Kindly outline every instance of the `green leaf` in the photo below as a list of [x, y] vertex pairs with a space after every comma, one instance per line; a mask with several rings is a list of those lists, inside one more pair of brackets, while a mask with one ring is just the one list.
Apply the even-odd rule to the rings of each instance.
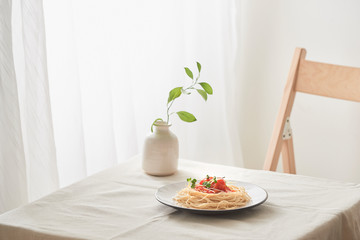
[[197, 67], [200, 74], [201, 71], [201, 65], [198, 61], [197, 63]]
[[169, 103], [173, 100], [177, 98], [181, 95], [182, 91], [182, 87], [177, 87], [173, 89], [169, 92], [168, 103]]
[[206, 91], [206, 93], [211, 95], [213, 94], [213, 90], [211, 86], [209, 86], [211, 85], [205, 82], [201, 82], [198, 84], [200, 84], [202, 88]]
[[191, 182], [192, 183], [191, 188], [195, 188], [195, 185], [197, 181], [196, 179], [192, 179]]
[[180, 111], [175, 113], [179, 116], [179, 118], [182, 120], [186, 122], [193, 122], [197, 120], [194, 115], [188, 112], [184, 111]]
[[196, 89], [198, 93], [202, 96], [205, 101], [207, 101], [207, 94], [204, 90], [200, 89]]
[[193, 79], [193, 74], [191, 70], [188, 68], [186, 67], [184, 68], [187, 75], [192, 79]]
[[211, 187], [211, 183], [209, 181], [205, 181], [201, 184], [207, 188], [210, 188]]
[[158, 118], [152, 123], [151, 128], [151, 132], [153, 132], [153, 128], [154, 124], [158, 121], [163, 121], [163, 119], [162, 118]]

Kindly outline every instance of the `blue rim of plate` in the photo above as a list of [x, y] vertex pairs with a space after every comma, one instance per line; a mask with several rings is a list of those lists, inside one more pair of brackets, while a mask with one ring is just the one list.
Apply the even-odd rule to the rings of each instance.
[[167, 206], [183, 211], [192, 213], [203, 214], [221, 214], [237, 212], [243, 210], [252, 208], [260, 205], [266, 201], [268, 197], [267, 191], [259, 186], [251, 183], [233, 180], [229, 180], [232, 185], [245, 187], [246, 192], [250, 195], [251, 199], [249, 203], [246, 205], [238, 208], [222, 210], [209, 210], [203, 209], [187, 208], [179, 206], [173, 198], [176, 194], [176, 193], [188, 185], [186, 181], [178, 182], [170, 184], [165, 185], [159, 188], [158, 189], [155, 194], [155, 198], [161, 203]]

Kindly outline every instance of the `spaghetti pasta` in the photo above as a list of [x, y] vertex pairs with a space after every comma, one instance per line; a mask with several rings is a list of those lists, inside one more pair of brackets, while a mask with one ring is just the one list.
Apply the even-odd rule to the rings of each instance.
[[[252, 199], [246, 192], [244, 188], [231, 185], [226, 185], [224, 180], [223, 187], [218, 184], [223, 179], [219, 179], [216, 183], [216, 176], [214, 183], [213, 178], [207, 177], [198, 184], [193, 183], [192, 185], [188, 184], [188, 186], [178, 192], [174, 199], [178, 204], [183, 207], [190, 208], [212, 210], [221, 210], [232, 209], [244, 206]], [[217, 188], [223, 188], [220, 190]]]

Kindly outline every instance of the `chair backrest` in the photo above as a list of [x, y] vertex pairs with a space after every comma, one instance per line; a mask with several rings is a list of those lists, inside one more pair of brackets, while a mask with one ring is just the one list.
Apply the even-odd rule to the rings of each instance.
[[349, 67], [322, 63], [305, 60], [306, 50], [302, 48], [296, 48], [293, 58], [287, 82], [285, 88], [279, 112], [275, 124], [265, 161], [264, 170], [276, 171], [280, 155], [282, 152], [283, 168], [284, 172], [296, 174], [292, 135], [289, 120], [296, 93], [297, 92], [302, 92], [317, 95], [341, 99], [360, 102], [360, 68]]

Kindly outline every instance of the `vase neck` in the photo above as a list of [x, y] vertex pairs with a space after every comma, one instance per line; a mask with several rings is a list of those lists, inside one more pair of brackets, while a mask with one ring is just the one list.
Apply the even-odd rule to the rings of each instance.
[[155, 128], [155, 132], [168, 132], [170, 127], [171, 127], [171, 124], [166, 123], [168, 122], [159, 121], [154, 124]]

